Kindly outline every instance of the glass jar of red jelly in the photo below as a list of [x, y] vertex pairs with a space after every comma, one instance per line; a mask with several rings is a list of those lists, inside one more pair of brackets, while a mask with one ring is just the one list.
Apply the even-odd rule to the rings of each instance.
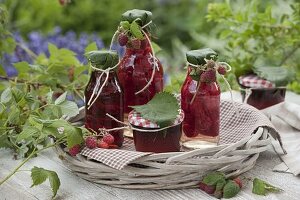
[[[150, 42], [150, 38], [149, 27], [151, 24], [152, 13], [148, 11], [135, 9], [125, 12], [122, 16], [122, 22], [126, 21], [129, 23], [137, 22], [143, 35], [143, 39], [138, 39], [129, 31], [120, 32], [118, 40], [121, 46], [126, 46], [126, 50], [118, 69], [118, 77], [122, 88], [124, 92], [124, 111], [126, 120], [128, 113], [133, 109], [128, 106], [142, 105], [147, 103], [153, 98], [155, 94], [161, 92], [163, 89], [163, 69], [160, 62], [153, 54]], [[155, 70], [153, 75], [152, 76], [153, 70]], [[144, 88], [149, 83], [148, 87]]]
[[[85, 89], [85, 107], [86, 111], [85, 122], [85, 126], [86, 128], [99, 134], [100, 133], [99, 128], [111, 129], [112, 128], [120, 127], [121, 125], [117, 122], [106, 115], [107, 113], [119, 120], [123, 122], [124, 117], [123, 106], [123, 95], [117, 76], [116, 71], [116, 67], [119, 61], [118, 53], [111, 51], [92, 51], [87, 54], [87, 57], [92, 67], [92, 71], [90, 79]], [[124, 138], [123, 135], [123, 130], [118, 130], [109, 132], [114, 136], [114, 144], [120, 147], [122, 146]]]
[[[216, 67], [215, 61], [217, 58], [217, 53], [211, 49], [206, 49], [195, 50], [186, 52], [186, 57], [189, 64], [185, 81], [181, 89], [181, 107], [185, 114], [185, 118], [182, 124], [183, 128], [182, 138], [181, 138], [183, 146], [190, 148], [199, 148], [213, 146], [217, 145], [219, 140], [220, 118], [220, 89], [216, 79]], [[208, 59], [211, 64], [208, 66]]]
[[181, 126], [184, 116], [182, 109], [179, 113], [176, 119], [173, 124], [169, 127], [165, 129], [161, 130], [161, 127], [154, 122], [150, 121], [146, 119], [142, 118], [140, 114], [133, 110], [129, 113], [128, 120], [133, 128], [133, 135], [135, 147], [136, 151], [147, 152], [161, 153], [168, 152], [176, 152], [180, 151], [180, 144], [181, 132], [182, 126]]
[[271, 106], [275, 105], [284, 101], [285, 99], [286, 88], [284, 87], [276, 87], [276, 85], [270, 81], [261, 78], [254, 74], [248, 74], [250, 75], [240, 76], [238, 80], [239, 84], [242, 89], [241, 91], [242, 97], [243, 102], [244, 102], [258, 109], [264, 109]]

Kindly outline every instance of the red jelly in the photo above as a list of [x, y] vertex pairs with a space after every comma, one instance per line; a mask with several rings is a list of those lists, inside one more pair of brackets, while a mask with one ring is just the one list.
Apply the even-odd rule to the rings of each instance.
[[[112, 68], [109, 72], [107, 81], [97, 99], [97, 92], [92, 99], [96, 99], [92, 105], [88, 105], [88, 102], [93, 102], [90, 99], [94, 91], [95, 86], [96, 87], [100, 88], [105, 82], [106, 75], [103, 71], [93, 70], [91, 76], [91, 77], [85, 90], [86, 114], [85, 121], [85, 127], [99, 133], [99, 128], [104, 128], [109, 129], [118, 127], [122, 126], [119, 123], [113, 120], [105, 114], [107, 113], [111, 115], [117, 119], [123, 122], [123, 94], [120, 88], [119, 82], [116, 75], [116, 73]], [[118, 63], [118, 58], [117, 54], [113, 52], [101, 51], [93, 52], [93, 56], [88, 56], [90, 61], [94, 68], [105, 69], [109, 67], [112, 67]], [[118, 130], [109, 132], [114, 136], [114, 144], [122, 147], [123, 139], [123, 130]], [[100, 84], [97, 85], [97, 78]], [[105, 59], [96, 59], [100, 57]], [[113, 59], [109, 62], [108, 59]], [[100, 79], [101, 73], [102, 77]]]
[[184, 117], [183, 111], [180, 111], [177, 117], [172, 126], [162, 129], [155, 123], [142, 117], [139, 113], [133, 111], [129, 113], [129, 122], [133, 127], [133, 134], [135, 147], [136, 151], [161, 153], [166, 152], [173, 152], [180, 151], [180, 141], [182, 125], [182, 121]]
[[[126, 36], [124, 36], [125, 33], [121, 34], [125, 37], [130, 38], [126, 44], [126, 51], [124, 56], [121, 61], [118, 71], [118, 77], [122, 88], [124, 92], [124, 112], [127, 114], [133, 109], [127, 106], [141, 105], [145, 104], [153, 98], [155, 94], [163, 90], [163, 70], [162, 66], [160, 62], [157, 58], [153, 58], [153, 53], [149, 42], [147, 39], [150, 35], [148, 31], [148, 25], [143, 30], [143, 35], [144, 39], [139, 40], [133, 36], [130, 32], [126, 32]], [[142, 27], [147, 24], [151, 23], [151, 19], [152, 15], [151, 12], [142, 10], [132, 10], [125, 12], [122, 16], [122, 20], [130, 23], [137, 22]], [[155, 73], [153, 79], [150, 84], [143, 92], [136, 94], [138, 92], [142, 90], [148, 83], [151, 79], [153, 70], [155, 70]], [[157, 63], [155, 68], [153, 62]]]
[[[199, 80], [201, 73], [205, 73], [202, 71], [198, 74], [193, 73], [196, 71], [194, 67], [189, 66], [186, 79], [181, 89], [181, 107], [185, 114], [185, 117], [183, 123], [183, 133], [182, 140], [184, 146], [192, 148], [201, 148], [197, 146], [203, 145], [203, 141], [211, 143], [217, 143], [219, 139], [220, 115], [220, 89], [218, 84], [215, 79], [215, 74], [211, 81], [203, 81]], [[204, 58], [209, 59], [212, 55], [216, 56], [217, 55], [213, 50], [209, 49], [205, 49], [203, 50], [199, 50], [191, 51], [187, 53], [187, 58], [190, 63], [194, 60], [193, 65], [205, 65], [206, 63]]]

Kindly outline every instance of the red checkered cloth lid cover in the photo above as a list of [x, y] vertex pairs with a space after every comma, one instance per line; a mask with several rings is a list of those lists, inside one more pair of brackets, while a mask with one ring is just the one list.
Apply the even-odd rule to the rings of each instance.
[[255, 88], [274, 88], [275, 86], [275, 84], [269, 81], [259, 77], [256, 75], [252, 74], [250, 75], [240, 76], [239, 79], [239, 83], [242, 85], [246, 87]]
[[[146, 128], [160, 128], [158, 124], [149, 120], [145, 119], [141, 117], [140, 113], [137, 112], [133, 110], [133, 111], [130, 112], [128, 116], [128, 120], [130, 124], [136, 126]], [[175, 120], [173, 124], [174, 125], [180, 124], [183, 120], [184, 118], [184, 114], [183, 110], [180, 109], [176, 119]]]

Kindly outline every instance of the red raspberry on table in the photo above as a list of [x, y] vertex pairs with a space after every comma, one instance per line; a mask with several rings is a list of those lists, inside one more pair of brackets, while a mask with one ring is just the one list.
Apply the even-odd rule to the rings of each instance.
[[87, 137], [85, 141], [85, 143], [88, 148], [93, 149], [97, 147], [97, 141], [95, 137]]
[[140, 49], [141, 45], [141, 40], [140, 40], [136, 38], [131, 40], [131, 44], [134, 49]]
[[109, 145], [105, 142], [101, 140], [98, 142], [98, 146], [99, 148], [108, 149], [109, 147]]
[[205, 71], [200, 75], [200, 81], [203, 82], [215, 82], [216, 80], [216, 71], [213, 69], [209, 69]]
[[215, 191], [215, 186], [206, 185], [204, 191], [208, 194], [213, 194]]
[[127, 44], [128, 40], [128, 36], [126, 34], [122, 33], [120, 33], [118, 39], [118, 43], [119, 41], [120, 46], [125, 46]]
[[234, 182], [239, 185], [240, 188], [242, 188], [242, 182], [240, 178], [238, 177], [232, 180], [234, 181]]
[[74, 145], [73, 147], [69, 148], [69, 151], [70, 155], [75, 156], [80, 152], [81, 146], [78, 144]]
[[205, 191], [205, 189], [207, 185], [205, 183], [201, 182], [199, 184], [199, 188], [204, 191]]
[[114, 138], [111, 134], [107, 134], [103, 136], [102, 141], [106, 142], [109, 146], [110, 145], [114, 143]]
[[218, 73], [222, 75], [225, 75], [227, 71], [226, 68], [227, 67], [222, 66], [221, 64], [218, 68]]

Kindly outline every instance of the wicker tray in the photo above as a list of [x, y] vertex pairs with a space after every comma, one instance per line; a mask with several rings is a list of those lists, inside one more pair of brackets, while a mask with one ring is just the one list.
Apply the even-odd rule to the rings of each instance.
[[[185, 152], [159, 153], [147, 155], [135, 160], [120, 170], [115, 169], [99, 162], [90, 159], [81, 155], [74, 157], [65, 152], [63, 146], [56, 149], [63, 163], [77, 175], [82, 178], [95, 183], [104, 184], [120, 188], [141, 189], [173, 189], [192, 188], [197, 186], [203, 175], [209, 171], [216, 170], [224, 172], [227, 177], [233, 177], [245, 172], [253, 168], [260, 153], [268, 149], [271, 140], [269, 132], [272, 128], [263, 126], [257, 129], [253, 134], [242, 139], [234, 143], [221, 145], [212, 148], [192, 150]], [[76, 122], [82, 118], [82, 113], [71, 121]], [[275, 138], [281, 140], [277, 134]], [[273, 137], [275, 132], [271, 131]]]

